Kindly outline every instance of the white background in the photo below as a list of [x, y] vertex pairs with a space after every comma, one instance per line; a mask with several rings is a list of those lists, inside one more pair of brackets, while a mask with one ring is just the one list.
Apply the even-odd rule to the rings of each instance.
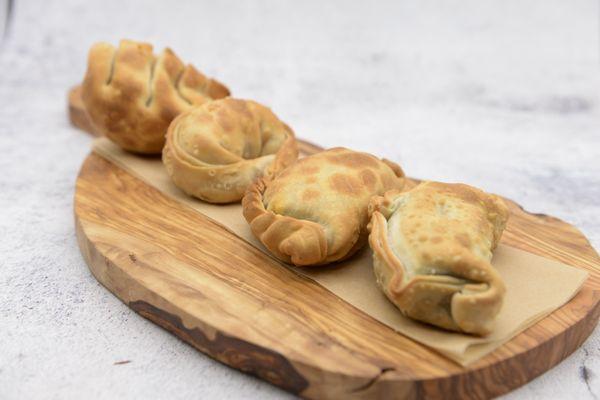
[[[128, 309], [93, 279], [80, 255], [74, 235], [72, 205], [74, 183], [80, 165], [89, 150], [91, 138], [68, 125], [66, 110], [66, 91], [83, 77], [88, 47], [100, 39], [116, 44], [121, 37], [150, 41], [159, 49], [169, 45], [185, 60], [227, 83], [236, 96], [264, 102], [293, 127], [298, 136], [327, 147], [338, 145], [364, 150], [398, 161], [412, 177], [469, 183], [516, 200], [529, 211], [554, 215], [579, 227], [595, 247], [600, 249], [600, 145], [598, 3], [594, 1], [441, 1], [388, 2], [200, 1], [17, 1], [11, 32], [0, 48], [0, 399], [35, 398], [283, 398], [289, 395], [267, 384], [216, 363]], [[598, 329], [582, 348], [555, 368], [506, 398], [596, 398], [600, 396], [600, 335]]]

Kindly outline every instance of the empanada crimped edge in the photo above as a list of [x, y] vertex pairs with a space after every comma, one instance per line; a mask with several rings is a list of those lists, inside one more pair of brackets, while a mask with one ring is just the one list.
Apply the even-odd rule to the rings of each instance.
[[122, 39], [117, 47], [105, 42], [95, 43], [89, 51], [87, 70], [81, 86], [81, 96], [88, 115], [95, 129], [126, 150], [142, 154], [160, 154], [165, 142], [164, 136], [171, 120], [189, 107], [229, 96], [229, 89], [217, 80], [207, 77], [191, 65], [185, 65], [171, 49], [167, 48], [160, 54], [153, 54], [153, 46], [147, 43]]
[[163, 149], [162, 160], [174, 184], [188, 194], [211, 203], [229, 203], [241, 200], [248, 187], [247, 182], [251, 182], [258, 176], [270, 176], [275, 174], [296, 161], [298, 157], [298, 148], [294, 133], [290, 127], [284, 124], [288, 132], [288, 136], [274, 155], [262, 156], [262, 163], [255, 163], [256, 159], [248, 159], [230, 164], [214, 164], [198, 165], [191, 162], [188, 155], [174, 143], [174, 131], [178, 125], [178, 120], [186, 118], [187, 113], [195, 111], [191, 110], [178, 115], [169, 126], [166, 137], [166, 144]]
[[[286, 169], [279, 175], [261, 179], [254, 182], [249, 188], [242, 201], [244, 217], [250, 225], [253, 233], [276, 257], [285, 262], [301, 266], [317, 266], [342, 261], [352, 256], [367, 243], [368, 235], [366, 227], [368, 221], [367, 214], [368, 196], [364, 205], [364, 215], [356, 226], [351, 223], [344, 227], [345, 231], [341, 235], [345, 239], [335, 244], [330, 243], [332, 233], [328, 231], [328, 227], [308, 219], [277, 213], [265, 205], [265, 193], [272, 184], [290, 169]], [[371, 155], [367, 155], [381, 163], [389, 174], [387, 182], [388, 187], [402, 187], [405, 182], [404, 174], [400, 166], [388, 160], [380, 160]], [[357, 153], [341, 148], [334, 148], [318, 154], [339, 154], [334, 152], [344, 152]], [[293, 166], [288, 168], [293, 168], [301, 164], [303, 159]], [[383, 190], [378, 193], [383, 194]]]
[[355, 241], [348, 242], [347, 246], [340, 248], [337, 252], [328, 255], [328, 245], [325, 230], [319, 223], [284, 215], [280, 215], [266, 209], [263, 200], [263, 194], [271, 177], [257, 179], [249, 188], [242, 201], [243, 213], [254, 234], [264, 246], [279, 259], [291, 264], [302, 266], [316, 266], [341, 261], [350, 257], [366, 244], [368, 232], [357, 232], [357, 236]]
[[[400, 310], [406, 316], [450, 330], [480, 335], [486, 335], [492, 331], [496, 317], [502, 305], [506, 289], [502, 279], [490, 263], [476, 257], [466, 249], [458, 250], [461, 262], [455, 265], [445, 265], [449, 269], [456, 268], [456, 274], [461, 273], [460, 277], [445, 275], [415, 275], [408, 282], [405, 276], [406, 269], [391, 247], [388, 232], [388, 219], [396, 210], [396, 199], [405, 192], [394, 190], [372, 199], [369, 208], [371, 213], [369, 243], [373, 252], [374, 270], [378, 285], [386, 295]], [[504, 225], [494, 232], [492, 249], [496, 247]], [[499, 199], [502, 213], [508, 213], [505, 205]], [[462, 285], [462, 290], [458, 291], [452, 289], [452, 285]], [[449, 314], [439, 307], [449, 307]], [[471, 283], [464, 284], [464, 279], [468, 279]]]
[[276, 214], [265, 209], [263, 201], [263, 194], [271, 177], [258, 178], [248, 189], [242, 201], [243, 214], [255, 235], [276, 257], [288, 263], [299, 265], [313, 265], [324, 262], [327, 256], [327, 241], [323, 227], [317, 223], [288, 216]]

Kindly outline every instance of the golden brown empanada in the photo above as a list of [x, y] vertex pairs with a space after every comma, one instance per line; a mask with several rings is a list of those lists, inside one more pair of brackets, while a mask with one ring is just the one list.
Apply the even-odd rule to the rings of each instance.
[[248, 190], [243, 200], [243, 212], [255, 236], [277, 257], [286, 262], [301, 266], [327, 264], [349, 257], [366, 243], [369, 199], [388, 190], [403, 188], [404, 175], [399, 166], [386, 160], [381, 160], [371, 155], [342, 148], [334, 148], [302, 159], [273, 178], [258, 179]]
[[165, 141], [165, 135], [170, 122], [179, 114], [191, 106], [228, 96], [230, 91], [218, 81], [206, 77], [190, 65], [185, 66], [175, 54], [168, 48], [159, 56], [153, 55], [151, 44], [122, 40], [117, 50], [108, 43], [98, 43], [91, 48], [88, 58], [88, 68], [82, 86], [82, 100], [93, 124], [99, 132], [105, 135], [124, 149], [139, 153], [156, 154], [161, 152]]
[[169, 174], [176, 185], [190, 195], [212, 203], [224, 203], [238, 201], [243, 197], [245, 191], [255, 178], [274, 173], [295, 162], [298, 156], [297, 144], [292, 130], [275, 116], [268, 108], [252, 101], [227, 98], [195, 107], [177, 117], [168, 128], [167, 141], [163, 151], [163, 161]]
[[500, 198], [464, 184], [449, 184], [433, 182], [424, 182], [406, 192], [393, 191], [372, 199], [369, 209], [371, 215], [369, 243], [374, 253], [374, 270], [377, 282], [387, 296], [406, 316], [451, 330], [477, 334], [487, 334], [492, 330], [493, 322], [502, 305], [505, 289], [502, 279], [490, 263], [492, 254], [500, 239], [508, 218], [508, 209]]

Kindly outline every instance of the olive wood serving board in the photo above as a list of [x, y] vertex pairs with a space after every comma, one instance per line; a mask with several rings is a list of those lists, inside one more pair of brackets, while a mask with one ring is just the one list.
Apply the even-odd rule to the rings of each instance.
[[[207, 355], [232, 367], [256, 376], [288, 391], [309, 398], [421, 398], [436, 399], [459, 398], [487, 398], [505, 393], [531, 380], [557, 364], [581, 345], [594, 329], [600, 315], [600, 258], [583, 234], [574, 227], [551, 216], [529, 213], [508, 199], [511, 216], [501, 242], [539, 255], [588, 270], [591, 274], [579, 293], [568, 303], [485, 357], [467, 367], [462, 367], [396, 332], [346, 303], [316, 283], [295, 273], [206, 217], [177, 202], [95, 154], [89, 154], [78, 176], [74, 203], [76, 231], [81, 251], [93, 275], [108, 289], [135, 311], [173, 333]], [[72, 124], [93, 133], [76, 88], [69, 95], [69, 110]], [[302, 141], [302, 151], [309, 154], [321, 149]]]

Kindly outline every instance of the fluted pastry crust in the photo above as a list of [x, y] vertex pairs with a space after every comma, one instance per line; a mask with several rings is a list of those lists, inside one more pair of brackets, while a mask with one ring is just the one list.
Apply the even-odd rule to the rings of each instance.
[[151, 44], [122, 40], [118, 49], [107, 43], [97, 43], [91, 48], [88, 58], [88, 68], [82, 86], [82, 98], [87, 112], [95, 128], [126, 150], [140, 153], [153, 154], [160, 153], [165, 142], [165, 135], [170, 122], [179, 114], [192, 106], [228, 96], [230, 91], [218, 81], [206, 77], [191, 65], [184, 66], [181, 60], [167, 47], [160, 56], [154, 56]]
[[483, 335], [491, 332], [495, 318], [500, 310], [505, 292], [503, 281], [491, 264], [492, 253], [500, 239], [509, 215], [507, 207], [500, 198], [464, 184], [449, 184], [433, 182], [425, 182], [406, 192], [392, 191], [371, 200], [369, 211], [371, 217], [369, 242], [373, 251], [375, 276], [378, 284], [389, 299], [407, 316], [450, 330]]
[[248, 190], [243, 199], [243, 212], [255, 236], [278, 258], [286, 262], [301, 266], [320, 265], [342, 260], [350, 256], [366, 243], [369, 199], [392, 189], [401, 189], [404, 184], [404, 175], [399, 166], [386, 160], [381, 160], [369, 154], [357, 152], [343, 148], [334, 148], [302, 159], [276, 176], [257, 180]]
[[163, 151], [163, 161], [169, 174], [176, 185], [190, 195], [212, 203], [225, 203], [239, 201], [250, 184], [258, 177], [271, 175], [295, 162], [298, 156], [297, 144], [292, 130], [272, 113], [270, 109], [253, 101], [227, 98], [195, 107], [179, 115], [169, 126], [166, 144]]

